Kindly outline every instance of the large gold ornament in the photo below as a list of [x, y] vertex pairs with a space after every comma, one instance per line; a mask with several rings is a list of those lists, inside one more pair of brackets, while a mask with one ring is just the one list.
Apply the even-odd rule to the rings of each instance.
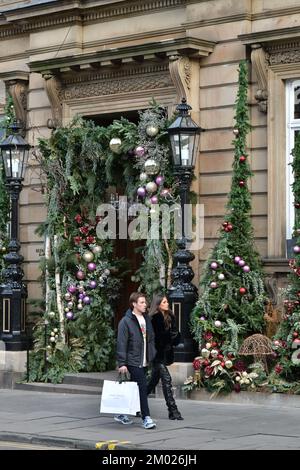
[[121, 147], [122, 142], [120, 138], [112, 138], [109, 143], [110, 150], [114, 153], [119, 154], [121, 153], [120, 147]]
[[157, 126], [153, 125], [148, 125], [146, 128], [146, 134], [151, 137], [153, 137], [157, 135], [159, 131], [159, 128]]
[[158, 163], [153, 159], [149, 159], [145, 161], [144, 168], [147, 175], [155, 175], [159, 173], [160, 167]]
[[83, 253], [83, 259], [87, 262], [89, 262], [93, 261], [94, 257], [93, 253], [89, 251], [87, 251]]

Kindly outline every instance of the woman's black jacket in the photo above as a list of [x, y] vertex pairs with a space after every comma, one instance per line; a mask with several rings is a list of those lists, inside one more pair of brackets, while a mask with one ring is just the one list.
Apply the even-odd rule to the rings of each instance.
[[160, 312], [156, 312], [152, 317], [152, 324], [155, 336], [155, 345], [157, 352], [154, 362], [162, 363], [166, 365], [171, 365], [174, 361], [174, 346], [177, 346], [181, 340], [181, 336], [177, 329], [176, 324], [175, 318], [172, 314], [170, 328], [166, 327], [165, 324], [163, 314]]

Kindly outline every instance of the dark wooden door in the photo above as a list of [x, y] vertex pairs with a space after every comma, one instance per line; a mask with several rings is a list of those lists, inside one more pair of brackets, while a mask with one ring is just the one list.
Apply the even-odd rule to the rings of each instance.
[[116, 240], [115, 249], [115, 254], [116, 258], [125, 258], [127, 266], [124, 269], [125, 274], [123, 278], [122, 287], [120, 293], [120, 298], [115, 313], [114, 326], [116, 330], [120, 320], [123, 316], [126, 311], [129, 307], [129, 303], [128, 303], [130, 294], [138, 289], [139, 284], [133, 281], [132, 277], [140, 266], [142, 262], [143, 258], [141, 253], [136, 251], [136, 249], [144, 245], [144, 241], [137, 240], [133, 241], [128, 239], [124, 240]]

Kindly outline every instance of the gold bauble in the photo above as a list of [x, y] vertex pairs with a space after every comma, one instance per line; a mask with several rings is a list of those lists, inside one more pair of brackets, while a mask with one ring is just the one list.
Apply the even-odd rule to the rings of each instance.
[[145, 161], [144, 168], [147, 175], [155, 175], [159, 173], [160, 168], [159, 164], [153, 159], [149, 159]]
[[157, 135], [159, 131], [159, 128], [157, 126], [153, 125], [148, 125], [146, 128], [146, 134], [151, 137], [153, 137]]
[[89, 251], [87, 251], [83, 253], [83, 259], [87, 262], [89, 262], [93, 261], [94, 257], [93, 253]]
[[120, 147], [121, 147], [122, 142], [120, 138], [112, 138], [109, 143], [110, 150], [114, 153], [119, 154], [121, 153]]

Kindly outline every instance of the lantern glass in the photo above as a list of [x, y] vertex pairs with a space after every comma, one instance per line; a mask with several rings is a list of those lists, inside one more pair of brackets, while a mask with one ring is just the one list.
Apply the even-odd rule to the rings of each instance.
[[200, 133], [202, 129], [194, 122], [188, 113], [191, 108], [190, 106], [186, 104], [185, 100], [182, 100], [182, 104], [178, 105], [176, 109], [179, 113], [178, 117], [175, 120], [168, 128], [172, 149], [174, 164], [175, 166], [186, 167], [194, 167], [198, 149]]
[[9, 180], [17, 179], [20, 180], [24, 179], [25, 171], [28, 159], [29, 151], [30, 147], [23, 138], [22, 136], [15, 132], [19, 130], [19, 126], [15, 126], [11, 125], [12, 132], [0, 145], [0, 149], [5, 171], [6, 179]]

